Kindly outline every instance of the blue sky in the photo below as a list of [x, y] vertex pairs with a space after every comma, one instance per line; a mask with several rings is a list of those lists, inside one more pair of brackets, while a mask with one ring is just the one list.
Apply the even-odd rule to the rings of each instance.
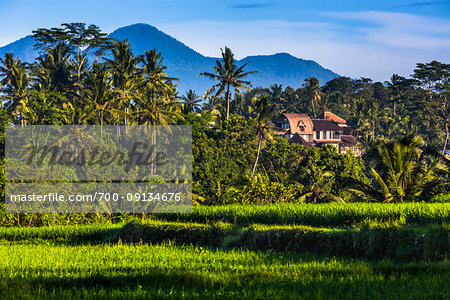
[[450, 63], [450, 1], [405, 0], [351, 1], [287, 1], [231, 1], [139, 0], [119, 1], [115, 0], [89, 1], [20, 0], [10, 1], [0, 0], [0, 47], [28, 34], [35, 28], [57, 26], [65, 22], [81, 22], [98, 25], [104, 31], [108, 33], [119, 27], [136, 23], [148, 23], [171, 35], [202, 54], [209, 56], [219, 56], [221, 46], [228, 45], [239, 59], [248, 55], [286, 52], [301, 58], [314, 60], [339, 74], [355, 78], [366, 77], [381, 81], [387, 80], [394, 73], [409, 77], [417, 62], [427, 62], [434, 60]]

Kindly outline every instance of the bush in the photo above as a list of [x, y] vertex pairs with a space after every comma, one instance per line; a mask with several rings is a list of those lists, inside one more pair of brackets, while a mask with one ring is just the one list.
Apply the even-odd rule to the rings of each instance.
[[286, 186], [283, 184], [276, 182], [268, 182], [270, 183], [262, 184], [246, 185], [240, 190], [231, 192], [231, 196], [229, 198], [228, 203], [250, 204], [254, 204], [289, 203], [298, 203], [300, 197], [303, 190], [303, 186], [299, 185], [290, 184]]

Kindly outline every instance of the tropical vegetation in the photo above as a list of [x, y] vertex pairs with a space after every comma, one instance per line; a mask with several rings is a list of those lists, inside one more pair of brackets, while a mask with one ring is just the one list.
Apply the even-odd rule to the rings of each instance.
[[[251, 63], [238, 65], [231, 50], [226, 46], [215, 66], [199, 75], [213, 79], [210, 91], [179, 91], [158, 49], [148, 49], [138, 56], [126, 41], [111, 40], [96, 26], [68, 22], [57, 28], [35, 30], [34, 37], [41, 54], [33, 63], [24, 63], [10, 52], [0, 59], [0, 96], [2, 103], [0, 114], [0, 192], [4, 199], [5, 126], [54, 125], [110, 125], [192, 125], [192, 138], [194, 207], [191, 214], [48, 214], [4, 213], [4, 202], [0, 202], [0, 298], [105, 299], [179, 298], [350, 299], [368, 298], [391, 299], [446, 299], [450, 296], [448, 271], [449, 171], [446, 156], [449, 136], [450, 65], [435, 61], [417, 64], [410, 79], [395, 74], [386, 82], [339, 77], [325, 83], [313, 77], [307, 78], [298, 89], [274, 84], [269, 87], [252, 87], [248, 76], [252, 74]], [[324, 110], [330, 110], [345, 119], [354, 130], [363, 153], [360, 157], [350, 153], [339, 154], [333, 146], [311, 147], [288, 143], [284, 137], [274, 136], [271, 121], [283, 112], [300, 112], [315, 116]]]

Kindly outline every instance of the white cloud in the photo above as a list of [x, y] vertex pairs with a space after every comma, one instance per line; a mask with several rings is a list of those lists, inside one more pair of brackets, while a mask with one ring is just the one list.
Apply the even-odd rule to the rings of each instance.
[[356, 27], [355, 31], [362, 33], [367, 42], [371, 42], [390, 46], [408, 48], [435, 48], [450, 47], [450, 21], [445, 19], [439, 19], [420, 16], [403, 13], [395, 13], [371, 11], [365, 12], [344, 12], [340, 13], [332, 12], [324, 12], [323, 15], [339, 20], [361, 21], [361, 24]]
[[294, 22], [275, 20], [251, 21], [198, 21], [181, 23], [161, 24], [157, 27], [175, 37], [202, 54], [209, 56], [218, 56], [222, 47], [226, 44], [233, 50], [237, 58], [258, 54], [272, 54], [278, 52], [287, 52], [301, 58], [315, 60], [323, 66], [343, 75], [356, 78], [368, 77], [381, 81], [388, 80], [393, 73], [398, 73], [406, 77], [412, 73], [416, 63], [434, 60], [449, 62], [450, 40], [450, 20], [436, 19], [407, 14], [368, 11], [366, 12], [346, 12], [342, 13], [330, 12], [320, 13], [323, 20], [319, 22]]

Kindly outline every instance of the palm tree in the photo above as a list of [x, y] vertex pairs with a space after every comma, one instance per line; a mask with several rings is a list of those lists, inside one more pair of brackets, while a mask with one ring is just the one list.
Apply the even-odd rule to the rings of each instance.
[[320, 86], [319, 79], [318, 79], [314, 77], [310, 77], [306, 79], [303, 85], [306, 89], [309, 97], [310, 98], [313, 111], [314, 118], [316, 117], [315, 104], [316, 104], [320, 103], [321, 99], [322, 93], [320, 90]]
[[405, 78], [400, 76], [397, 74], [393, 74], [390, 79], [390, 83], [389, 81], [385, 81], [385, 83], [390, 91], [393, 104], [393, 111], [394, 117], [396, 114], [397, 104], [400, 99], [402, 92], [402, 88], [404, 84]]
[[129, 42], [125, 40], [123, 41], [116, 41], [111, 45], [112, 53], [112, 59], [105, 58], [106, 64], [111, 72], [112, 76], [112, 85], [116, 94], [116, 99], [120, 106], [125, 106], [126, 115], [124, 119], [125, 121], [125, 125], [128, 125], [128, 117], [132, 99], [132, 93], [137, 83], [137, 76], [136, 72], [137, 64], [141, 58], [133, 55]]
[[379, 103], [375, 102], [375, 99], [370, 99], [368, 102], [364, 99], [360, 99], [357, 103], [357, 120], [358, 118], [357, 129], [358, 131], [364, 134], [365, 141], [367, 146], [371, 141], [376, 140], [377, 134], [377, 130], [379, 126], [380, 122], [388, 119], [387, 115], [388, 111], [388, 108], [383, 108]]
[[438, 151], [430, 147], [426, 147], [422, 138], [412, 135], [407, 135], [396, 140], [388, 142], [382, 141], [372, 147], [367, 154], [371, 167], [370, 169], [374, 180], [381, 189], [381, 191], [364, 183], [354, 181], [350, 181], [350, 190], [362, 196], [385, 202], [403, 202], [406, 200], [412, 200], [420, 196], [427, 198], [438, 192], [439, 188], [442, 188], [443, 177], [449, 173], [449, 169], [444, 163], [443, 158]]
[[190, 90], [186, 91], [186, 95], [182, 95], [181, 99], [183, 102], [183, 113], [186, 114], [189, 112], [199, 112], [201, 111], [199, 102], [200, 103], [202, 102], [202, 98], [198, 95], [193, 90], [189, 89]]
[[147, 97], [151, 97], [150, 101], [155, 102], [155, 99], [160, 98], [175, 98], [175, 90], [173, 82], [179, 79], [173, 77], [169, 77], [164, 71], [168, 68], [163, 65], [163, 58], [161, 57], [161, 53], [157, 52], [156, 49], [153, 49], [148, 51], [146, 49], [144, 55], [138, 59], [143, 64], [143, 68], [139, 70], [139, 72], [143, 79], [141, 87], [142, 88], [146, 89]]
[[28, 72], [26, 68], [26, 64], [22, 63], [17, 57], [15, 60], [11, 53], [6, 53], [4, 59], [0, 59], [0, 85], [1, 87], [0, 92], [4, 95], [0, 97], [6, 101], [3, 105], [7, 110], [15, 119], [20, 118], [22, 126], [26, 125], [26, 121], [23, 114], [27, 111], [28, 97], [28, 89], [30, 80]]
[[179, 80], [176, 78], [167, 76], [165, 71], [167, 68], [163, 63], [163, 59], [160, 52], [154, 49], [147, 51], [146, 49], [144, 55], [140, 57], [139, 61], [143, 64], [143, 69], [141, 70], [144, 77], [145, 84], [153, 86], [155, 90], [159, 90], [161, 91], [166, 90], [172, 92], [174, 91], [172, 84], [172, 80], [173, 81]]
[[392, 139], [391, 138], [393, 134], [397, 135], [406, 133], [405, 129], [409, 121], [409, 116], [403, 117], [402, 119], [402, 117], [398, 115], [392, 116], [388, 116], [388, 115], [383, 118], [383, 119], [381, 124], [385, 134], [387, 134], [388, 139]]
[[36, 76], [37, 89], [45, 89], [62, 93], [72, 93], [74, 90], [74, 82], [72, 72], [73, 67], [70, 63], [70, 49], [64, 44], [60, 43], [56, 47], [46, 50], [48, 52], [37, 58], [36, 62], [33, 66], [34, 72]]
[[[152, 145], [156, 145], [156, 127], [153, 125], [162, 125], [166, 126], [172, 124], [176, 124], [178, 120], [184, 120], [178, 109], [179, 101], [161, 97], [155, 98], [153, 89], [151, 87], [147, 87], [141, 92], [137, 93], [135, 100], [137, 109], [134, 113], [139, 124], [148, 125], [152, 125], [151, 128], [152, 131], [151, 136]], [[156, 171], [156, 166], [152, 164], [151, 169], [151, 175]], [[152, 153], [156, 156], [156, 151]]]
[[109, 78], [109, 74], [105, 66], [100, 64], [94, 64], [92, 71], [88, 73], [85, 81], [85, 85], [86, 97], [87, 101], [95, 107], [95, 112], [99, 112], [99, 118], [101, 129], [101, 136], [103, 131], [104, 115], [105, 111], [113, 112], [116, 110], [112, 107], [115, 99], [112, 97], [111, 88], [111, 82]]
[[258, 99], [256, 105], [257, 110], [256, 125], [256, 132], [258, 140], [258, 147], [256, 159], [252, 170], [252, 174], [251, 178], [253, 178], [259, 158], [262, 145], [263, 138], [271, 138], [270, 133], [271, 128], [267, 125], [271, 118], [276, 105], [269, 105], [269, 97], [265, 95]]
[[230, 113], [232, 112], [239, 115], [244, 117], [247, 119], [254, 115], [254, 102], [255, 98], [254, 93], [255, 95], [254, 90], [248, 92], [239, 94], [235, 94], [231, 105], [230, 106]]
[[333, 194], [332, 188], [334, 183], [333, 177], [334, 177], [333, 173], [329, 171], [325, 171], [325, 166], [320, 167], [316, 165], [311, 171], [311, 176], [310, 185], [306, 187], [307, 192], [299, 198], [300, 202], [306, 202], [306, 201], [314, 203], [321, 202], [345, 202], [343, 199]]
[[179, 119], [183, 119], [179, 111], [177, 111], [178, 101], [165, 98], [161, 97], [157, 98], [153, 97], [154, 93], [152, 89], [147, 87], [141, 92], [137, 93], [135, 98], [137, 110], [134, 113], [137, 118], [139, 124], [148, 125], [165, 125], [176, 124]]
[[214, 68], [214, 73], [210, 73], [206, 72], [201, 73], [197, 76], [205, 76], [209, 78], [217, 81], [218, 83], [213, 86], [207, 93], [211, 93], [217, 89], [215, 95], [218, 96], [224, 92], [225, 92], [225, 96], [227, 105], [226, 114], [226, 119], [229, 119], [231, 95], [230, 88], [233, 88], [235, 93], [240, 93], [241, 88], [249, 89], [251, 85], [250, 81], [241, 80], [250, 74], [257, 72], [253, 71], [244, 72], [244, 68], [250, 63], [248, 62], [238, 68], [235, 62], [234, 55], [231, 50], [227, 47], [225, 47], [225, 51], [221, 49], [222, 54], [222, 58], [223, 64], [220, 60], [216, 60], [216, 65]]
[[14, 79], [15, 81], [14, 74], [15, 70], [22, 64], [19, 58], [14, 59], [14, 57], [12, 53], [5, 53], [4, 58], [0, 58], [0, 79], [1, 77], [0, 84], [2, 86], [13, 86], [14, 84]]
[[[165, 70], [168, 68], [163, 65], [163, 60], [160, 53], [157, 52], [155, 48], [144, 53], [139, 61], [143, 64], [143, 68], [138, 71], [142, 78], [139, 91], [136, 96], [136, 114], [138, 123], [147, 125], [165, 125], [176, 124], [178, 120], [183, 119], [179, 111], [179, 101], [175, 100], [175, 89], [172, 82], [179, 79], [166, 76]], [[156, 127], [152, 126], [152, 145], [156, 144]], [[156, 170], [156, 166], [152, 164], [151, 173], [153, 174]]]

